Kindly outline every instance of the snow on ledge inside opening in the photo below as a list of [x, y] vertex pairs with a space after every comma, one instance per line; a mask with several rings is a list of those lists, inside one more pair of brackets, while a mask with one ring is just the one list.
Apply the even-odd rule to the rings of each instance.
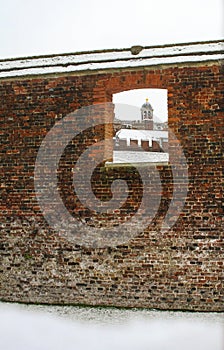
[[128, 151], [114, 151], [113, 154], [113, 162], [108, 162], [107, 165], [120, 164], [136, 164], [141, 163], [139, 164], [154, 163], [167, 163], [169, 160], [169, 155], [168, 153], [158, 152], [148, 152]]

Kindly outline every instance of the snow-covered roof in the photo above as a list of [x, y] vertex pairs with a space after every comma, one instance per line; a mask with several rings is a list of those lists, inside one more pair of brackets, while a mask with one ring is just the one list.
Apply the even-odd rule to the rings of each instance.
[[116, 136], [120, 139], [142, 140], [147, 140], [151, 139], [155, 140], [164, 139], [168, 139], [168, 131], [156, 130], [145, 130], [125, 129], [120, 129], [116, 134]]
[[6, 59], [0, 60], [0, 78], [37, 75], [87, 71], [103, 70], [121, 68], [130, 68], [161, 65], [174, 64], [174, 65], [184, 63], [222, 60], [224, 56], [223, 48], [224, 44], [224, 40], [218, 40], [218, 41], [177, 44], [158, 46], [145, 46], [147, 47], [135, 46], [124, 49], [115, 49], [87, 52], [41, 56]]

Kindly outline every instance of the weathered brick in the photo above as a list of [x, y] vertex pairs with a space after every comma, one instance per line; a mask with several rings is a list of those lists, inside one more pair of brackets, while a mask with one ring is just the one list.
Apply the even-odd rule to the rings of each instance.
[[[221, 199], [222, 155], [221, 141], [223, 137], [222, 82], [221, 63], [203, 63], [160, 68], [121, 69], [100, 73], [72, 74], [15, 79], [2, 79], [0, 89], [1, 157], [2, 172], [1, 177], [1, 285], [0, 296], [1, 300], [60, 304], [69, 303], [76, 304], [109, 305], [166, 309], [182, 309], [208, 311], [223, 311], [223, 236]], [[34, 182], [34, 166], [38, 150], [44, 137], [56, 122], [80, 107], [111, 101], [113, 94], [127, 90], [143, 88], [168, 88], [169, 126], [180, 139], [189, 166], [189, 190], [185, 205], [175, 225], [166, 233], [160, 232], [160, 225], [169, 207], [173, 190], [171, 166], [158, 166], [162, 186], [162, 197], [158, 213], [150, 226], [139, 235], [124, 245], [108, 248], [88, 248], [73, 244], [57, 234], [46, 223], [35, 197]], [[106, 217], [83, 206], [74, 193], [72, 178], [72, 169], [80, 154], [94, 142], [110, 134], [110, 127], [86, 131], [84, 135], [78, 135], [67, 147], [61, 159], [58, 174], [58, 184], [61, 196], [71, 214], [90, 223], [104, 227], [113, 221], [121, 223], [132, 216], [138, 208], [142, 197], [142, 183], [134, 167], [105, 169], [103, 165], [96, 168], [92, 177], [92, 187], [97, 198], [105, 201], [112, 198], [111, 185], [114, 179], [125, 179], [129, 187], [129, 196], [124, 206]]]

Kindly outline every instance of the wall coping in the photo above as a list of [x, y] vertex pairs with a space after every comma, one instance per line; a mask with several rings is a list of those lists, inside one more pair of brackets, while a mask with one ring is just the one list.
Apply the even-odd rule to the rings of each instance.
[[224, 59], [224, 40], [218, 40], [214, 41], [198, 42], [152, 46], [146, 46], [144, 47], [137, 45], [130, 48], [102, 50], [61, 54], [4, 59], [0, 60], [0, 78], [8, 78], [52, 74], [69, 73], [87, 71], [98, 71], [112, 69], [118, 69], [157, 66], [162, 65], [177, 65], [185, 63], [193, 63], [213, 61], [219, 61]]

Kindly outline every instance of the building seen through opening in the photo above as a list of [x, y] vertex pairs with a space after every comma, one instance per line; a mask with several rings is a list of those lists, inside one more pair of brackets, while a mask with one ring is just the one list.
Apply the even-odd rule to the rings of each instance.
[[154, 118], [154, 110], [152, 105], [147, 98], [139, 109], [139, 115], [137, 115], [135, 120], [128, 118], [129, 116], [120, 118], [117, 115], [114, 120], [114, 125], [115, 133], [114, 142], [113, 163], [148, 163], [167, 162], [169, 158], [168, 151], [168, 121], [161, 122]]

